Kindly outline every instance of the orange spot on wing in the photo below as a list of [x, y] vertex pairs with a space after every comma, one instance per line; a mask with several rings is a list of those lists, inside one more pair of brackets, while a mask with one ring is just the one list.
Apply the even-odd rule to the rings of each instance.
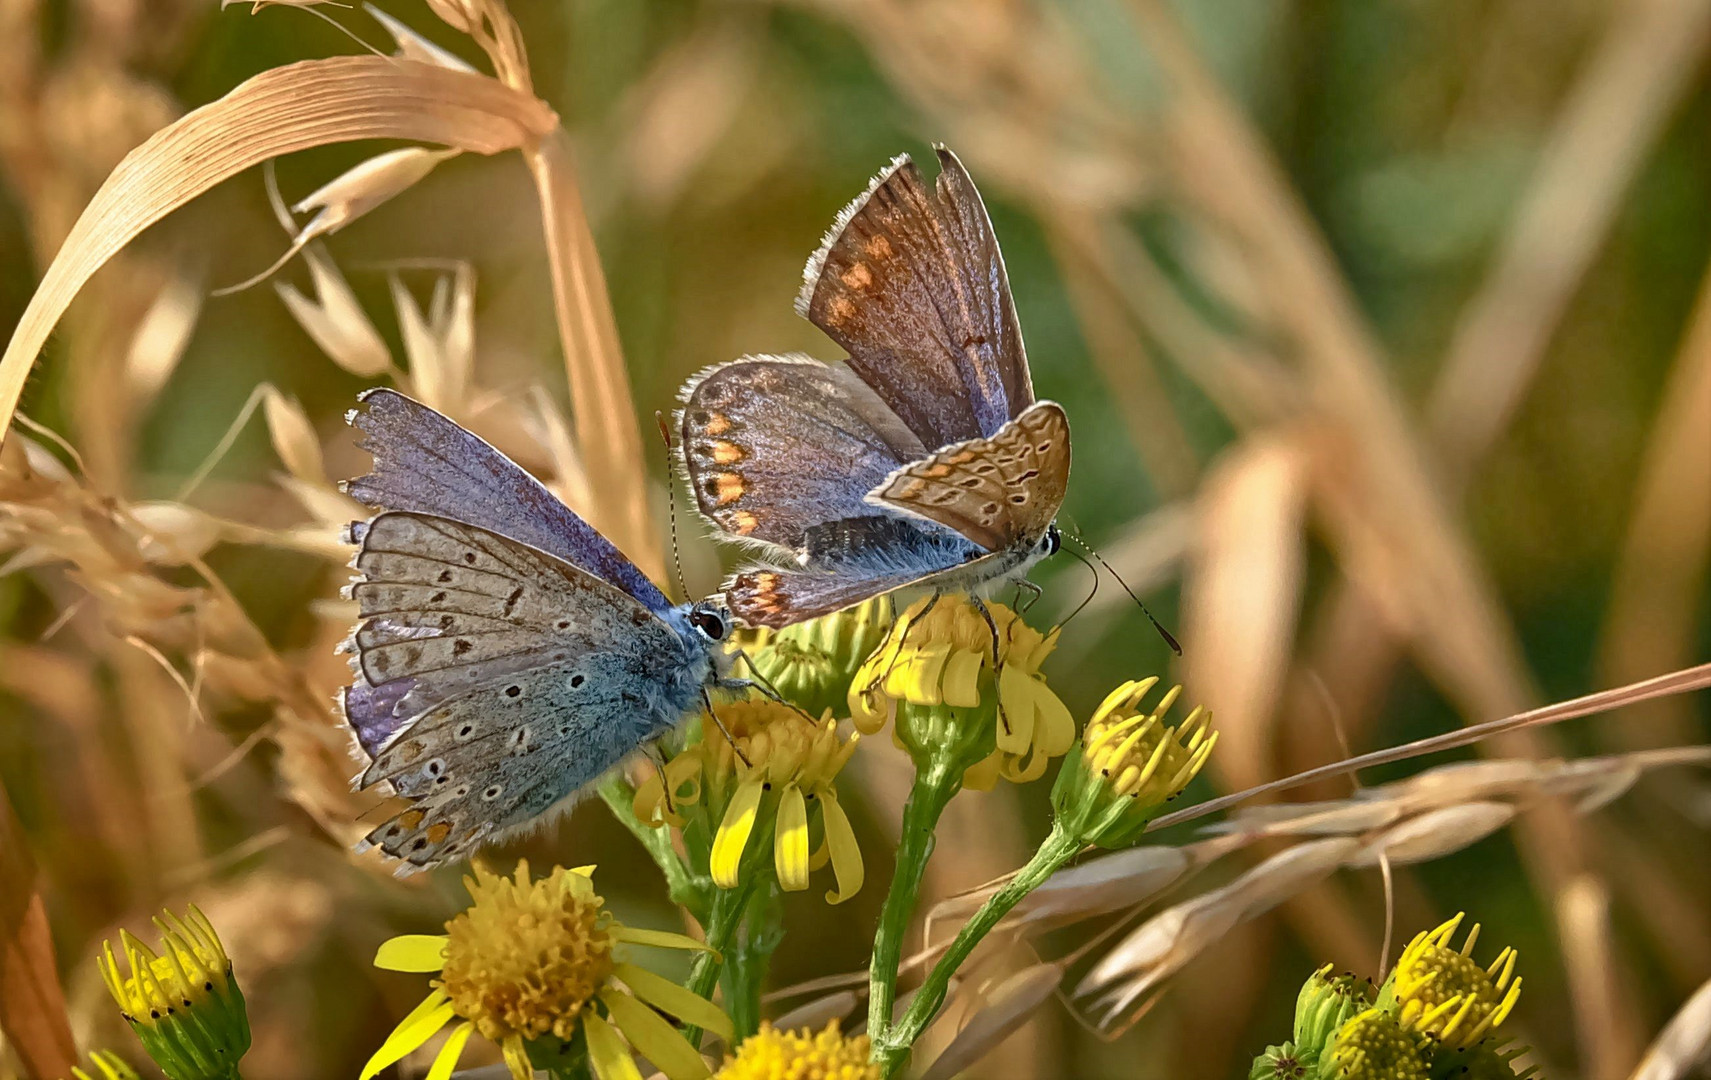
[[704, 428], [706, 434], [713, 436], [718, 436], [729, 430], [732, 425], [730, 419], [724, 413], [712, 412]]
[[430, 844], [437, 845], [444, 841], [450, 833], [451, 827], [450, 822], [439, 822], [429, 827], [426, 835]]
[[975, 459], [976, 455], [973, 450], [965, 450], [951, 457], [944, 459], [947, 463], [957, 465], [965, 464]]
[[892, 253], [892, 248], [887, 238], [881, 235], [874, 235], [867, 239], [863, 246], [865, 254], [869, 257], [875, 259], [882, 259], [890, 257]]
[[921, 471], [921, 475], [930, 478], [942, 478], [948, 475], [951, 471], [949, 467], [943, 464], [935, 464]]
[[741, 461], [747, 456], [740, 447], [731, 442], [722, 440], [714, 443], [712, 449], [712, 458], [716, 464], [725, 465], [733, 464]]
[[828, 321], [835, 325], [840, 324], [847, 321], [855, 315], [856, 311], [854, 304], [845, 297], [837, 297], [831, 301], [828, 311]]
[[865, 289], [872, 285], [873, 278], [871, 272], [866, 264], [857, 262], [853, 264], [840, 275], [840, 279], [848, 287], [855, 289]]
[[759, 524], [755, 515], [747, 511], [735, 511], [732, 516], [733, 530], [739, 535], [749, 536]]
[[717, 505], [721, 507], [725, 506], [741, 497], [744, 491], [744, 483], [742, 477], [735, 473], [720, 473], [715, 478], [715, 489]]
[[417, 828], [425, 817], [425, 811], [418, 809], [412, 809], [400, 815], [399, 824], [406, 830], [412, 831]]

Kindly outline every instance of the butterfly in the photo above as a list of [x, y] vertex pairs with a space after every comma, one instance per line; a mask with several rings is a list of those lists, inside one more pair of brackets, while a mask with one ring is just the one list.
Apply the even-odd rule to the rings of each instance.
[[358, 604], [362, 620], [346, 643], [355, 677], [341, 696], [345, 718], [369, 764], [356, 780], [360, 789], [387, 783], [411, 805], [369, 833], [358, 850], [374, 847], [405, 861], [401, 873], [438, 865], [543, 819], [632, 752], [677, 725], [723, 680], [728, 617], [718, 603], [672, 605], [634, 564], [516, 463], [448, 418], [390, 389], [374, 389], [346, 416], [375, 460], [372, 472], [345, 485], [351, 495], [381, 513], [350, 528], [358, 576], [346, 591]]
[[979, 193], [956, 155], [940, 146], [938, 180], [931, 190], [908, 155], [899, 156], [841, 214], [806, 267], [796, 309], [847, 351], [847, 360], [829, 365], [804, 355], [754, 355], [709, 368], [683, 387], [679, 416], [681, 461], [699, 511], [727, 539], [750, 545], [774, 562], [742, 568], [725, 586], [730, 613], [750, 624], [778, 627], [838, 610], [906, 586], [964, 590], [1020, 577], [1062, 543], [1054, 520], [1065, 496], [1071, 457], [1067, 416], [1056, 402], [1037, 401], [999, 246]]

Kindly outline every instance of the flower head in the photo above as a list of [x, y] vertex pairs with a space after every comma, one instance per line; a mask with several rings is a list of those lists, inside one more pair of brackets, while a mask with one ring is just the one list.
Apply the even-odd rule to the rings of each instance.
[[1166, 801], [1175, 797], [1201, 771], [1218, 738], [1210, 729], [1211, 714], [1196, 707], [1179, 726], [1165, 727], [1162, 717], [1178, 699], [1180, 685], [1168, 690], [1149, 714], [1140, 712], [1140, 702], [1157, 683], [1157, 678], [1126, 682], [1109, 694], [1083, 732], [1079, 752], [1071, 753], [1054, 786], [1053, 804], [1058, 820], [1086, 842], [1109, 848], [1125, 846], [1137, 838]]
[[1300, 1048], [1292, 1043], [1285, 1043], [1280, 1046], [1271, 1046], [1254, 1059], [1250, 1069], [1249, 1080], [1306, 1080], [1317, 1075], [1317, 1052]]
[[1481, 927], [1475, 923], [1459, 951], [1449, 944], [1465, 913], [1460, 913], [1436, 928], [1417, 935], [1402, 954], [1380, 997], [1380, 1004], [1393, 1003], [1398, 1018], [1405, 1026], [1430, 1035], [1451, 1047], [1471, 1046], [1490, 1034], [1509, 1016], [1518, 1001], [1522, 979], [1513, 976], [1517, 953], [1506, 946], [1488, 968], [1480, 968], [1470, 957]]
[[[863, 884], [864, 868], [852, 827], [837, 798], [834, 780], [855, 749], [860, 735], [842, 740], [829, 714], [814, 722], [789, 705], [767, 699], [751, 699], [718, 707], [722, 731], [716, 726], [704, 726], [703, 737], [666, 765], [663, 782], [657, 775], [638, 789], [634, 808], [638, 819], [660, 825], [685, 808], [700, 804], [717, 824], [710, 857], [710, 875], [721, 888], [735, 888], [746, 869], [759, 869], [770, 833], [773, 866], [784, 891], [806, 890], [810, 872], [829, 857], [839, 888], [826, 899], [835, 904], [853, 896]], [[813, 825], [819, 824], [820, 845], [812, 844]], [[669, 801], [664, 790], [668, 783], [673, 788]], [[735, 746], [723, 736], [728, 730]]]
[[1297, 1045], [1321, 1052], [1348, 1020], [1373, 1006], [1374, 993], [1370, 981], [1358, 980], [1351, 974], [1332, 976], [1333, 965], [1328, 964], [1315, 972], [1303, 985], [1297, 999], [1294, 1023], [1294, 1040]]
[[545, 878], [531, 882], [526, 862], [520, 861], [513, 879], [477, 868], [467, 882], [472, 905], [446, 924], [446, 935], [411, 935], [388, 940], [378, 951], [376, 966], [393, 970], [438, 973], [429, 996], [397, 1027], [361, 1073], [366, 1080], [419, 1047], [455, 1017], [462, 1021], [443, 1045], [429, 1077], [449, 1077], [468, 1039], [474, 1031], [501, 1045], [513, 1078], [527, 1080], [532, 1074], [528, 1044], [537, 1040], [568, 1042], [581, 1032], [596, 1072], [604, 1079], [634, 1068], [623, 1040], [651, 1059], [672, 1080], [698, 1080], [709, 1075], [699, 1055], [655, 1008], [730, 1038], [730, 1022], [714, 1005], [672, 982], [625, 961], [625, 944], [697, 949], [702, 945], [679, 934], [626, 928], [611, 917], [593, 890], [589, 870], [556, 869]]
[[741, 631], [730, 640], [730, 652], [743, 654], [758, 679], [774, 688], [783, 697], [815, 716], [830, 710], [836, 715], [845, 715], [851, 680], [863, 662], [886, 637], [893, 620], [890, 598], [880, 597], [839, 612], [777, 630], [764, 627]]
[[1430, 1066], [1418, 1035], [1405, 1029], [1388, 1013], [1373, 1007], [1359, 1013], [1347, 1021], [1336, 1034], [1329, 1050], [1321, 1059], [1320, 1076], [1326, 1080], [1427, 1080]]
[[734, 1057], [729, 1055], [716, 1075], [717, 1080], [882, 1080], [881, 1068], [869, 1062], [869, 1041], [866, 1036], [846, 1037], [840, 1032], [838, 1021], [834, 1020], [817, 1035], [804, 1028], [801, 1032], [780, 1032], [764, 1021], [758, 1032], [743, 1041]]
[[98, 961], [107, 988], [146, 1050], [171, 1080], [217, 1080], [236, 1075], [238, 1063], [250, 1046], [251, 1037], [243, 996], [232, 974], [232, 965], [216, 932], [206, 916], [192, 904], [183, 919], [167, 910], [153, 920], [161, 935], [161, 956], [126, 931], [120, 931], [126, 969], [122, 970], [109, 942]]
[[1057, 630], [1041, 635], [1003, 604], [979, 604], [965, 596], [940, 595], [919, 600], [897, 618], [883, 644], [864, 663], [851, 684], [848, 699], [852, 718], [864, 733], [876, 732], [895, 715], [894, 736], [918, 763], [947, 755], [969, 764], [968, 785], [987, 788], [1000, 776], [1022, 783], [1042, 776], [1050, 758], [1063, 755], [1074, 741], [1074, 723], [1069, 712], [1038, 671], [1057, 643]]

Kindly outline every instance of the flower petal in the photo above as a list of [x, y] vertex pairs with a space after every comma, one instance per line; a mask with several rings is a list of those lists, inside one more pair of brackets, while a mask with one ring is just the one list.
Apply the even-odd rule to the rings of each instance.
[[389, 939], [380, 946], [373, 962], [375, 967], [399, 972], [439, 972], [444, 965], [448, 935], [403, 935]]
[[1034, 680], [1037, 686], [1036, 703], [1038, 710], [1034, 740], [1039, 750], [1048, 756], [1057, 757], [1066, 754], [1074, 742], [1076, 733], [1074, 718], [1067, 707], [1056, 694], [1042, 681]]
[[1000, 705], [1000, 718], [996, 731], [996, 748], [1004, 752], [1017, 755], [1025, 754], [1033, 740], [1037, 708], [1036, 703], [1039, 687], [1031, 677], [1017, 665], [1011, 664], [1003, 668], [999, 679], [998, 698]]
[[852, 897], [863, 887], [865, 870], [861, 852], [849, 820], [838, 801], [834, 792], [827, 790], [821, 793], [823, 826], [838, 886], [837, 891], [825, 894], [828, 904], [838, 904]]
[[716, 1033], [728, 1043], [734, 1040], [734, 1029], [725, 1012], [711, 1002], [675, 982], [633, 964], [617, 963], [612, 972], [626, 984], [638, 999], [683, 1021]]
[[593, 1011], [585, 1012], [582, 1022], [587, 1042], [589, 1059], [599, 1080], [643, 1080], [629, 1051], [612, 1025]]
[[710, 858], [710, 872], [716, 885], [727, 889], [736, 887], [740, 864], [746, 845], [755, 825], [758, 808], [764, 791], [758, 769], [756, 777], [743, 782], [734, 793], [716, 834]]
[[775, 867], [780, 887], [787, 892], [803, 891], [808, 888], [810, 850], [807, 812], [805, 798], [799, 786], [791, 782], [782, 792], [775, 825]]
[[506, 1037], [501, 1044], [504, 1061], [511, 1073], [512, 1080], [532, 1080], [534, 1073], [533, 1065], [529, 1058], [526, 1045], [521, 1035], [515, 1033]]
[[599, 995], [600, 1001], [605, 1004], [612, 1019], [635, 1050], [650, 1060], [670, 1080], [707, 1080], [711, 1072], [696, 1049], [690, 1045], [677, 1028], [652, 1009], [628, 994], [612, 990], [604, 990]]
[[393, 1031], [364, 1067], [359, 1080], [370, 1080], [388, 1066], [395, 1063], [421, 1046], [452, 1018], [453, 1013], [449, 998], [443, 991], [433, 990]]
[[455, 1028], [437, 1055], [425, 1080], [449, 1080], [460, 1058], [462, 1050], [474, 1029], [473, 1022], [466, 1021]]
[[621, 924], [613, 924], [609, 935], [616, 941], [629, 944], [706, 951], [713, 951], [704, 943], [687, 936], [673, 932], [629, 927]]
[[995, 751], [964, 772], [963, 785], [967, 790], [990, 791], [995, 787], [1001, 773], [1005, 756], [1002, 751]]
[[946, 666], [943, 677], [943, 700], [945, 704], [961, 708], [974, 708], [980, 705], [979, 678], [987, 655], [983, 652], [959, 650], [952, 654]]

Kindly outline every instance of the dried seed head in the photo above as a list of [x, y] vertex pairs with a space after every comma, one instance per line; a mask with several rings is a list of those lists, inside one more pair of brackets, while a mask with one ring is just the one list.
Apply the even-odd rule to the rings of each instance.
[[313, 284], [314, 300], [306, 297], [290, 284], [280, 283], [274, 287], [291, 315], [329, 358], [346, 371], [366, 379], [378, 378], [393, 367], [388, 347], [362, 308], [334, 262], [318, 245], [311, 245], [302, 252]]

